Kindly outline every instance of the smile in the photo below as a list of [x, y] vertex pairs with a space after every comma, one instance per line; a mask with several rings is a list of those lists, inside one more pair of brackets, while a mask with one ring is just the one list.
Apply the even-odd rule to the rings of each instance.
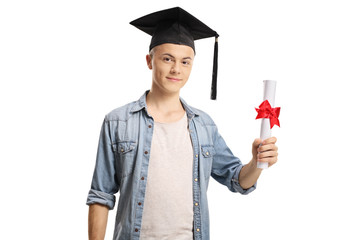
[[169, 80], [175, 82], [181, 81], [181, 79], [170, 77], [165, 77]]

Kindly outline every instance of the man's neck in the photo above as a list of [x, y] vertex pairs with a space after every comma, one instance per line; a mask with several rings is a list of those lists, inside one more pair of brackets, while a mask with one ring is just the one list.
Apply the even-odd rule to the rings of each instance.
[[146, 101], [148, 110], [150, 114], [156, 122], [173, 122], [179, 120], [184, 115], [185, 111], [181, 103], [179, 93], [169, 94], [159, 94], [152, 90], [147, 94]]

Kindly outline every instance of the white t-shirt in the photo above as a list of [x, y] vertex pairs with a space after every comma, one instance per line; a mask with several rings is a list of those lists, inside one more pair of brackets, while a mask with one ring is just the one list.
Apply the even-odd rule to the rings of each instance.
[[181, 120], [170, 123], [161, 123], [155, 122], [150, 154], [147, 183], [146, 188], [141, 230], [140, 231], [140, 239], [147, 240], [160, 240], [164, 239], [185, 240], [193, 240], [193, 191], [192, 179], [193, 171], [193, 150], [188, 128], [188, 120], [185, 113]]

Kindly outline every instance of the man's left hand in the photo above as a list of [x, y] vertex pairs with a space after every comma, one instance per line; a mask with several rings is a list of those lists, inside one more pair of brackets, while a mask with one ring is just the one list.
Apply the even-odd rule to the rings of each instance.
[[276, 144], [277, 138], [275, 137], [271, 137], [263, 141], [260, 140], [262, 139], [255, 139], [253, 143], [253, 147], [252, 152], [253, 156], [253, 160], [261, 162], [268, 162], [269, 166], [269, 167], [276, 163], [278, 159], [278, 147], [274, 144]]

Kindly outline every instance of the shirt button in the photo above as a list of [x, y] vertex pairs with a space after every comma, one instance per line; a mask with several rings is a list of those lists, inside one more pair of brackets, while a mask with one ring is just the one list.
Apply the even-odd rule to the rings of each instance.
[[141, 177], [141, 180], [144, 180], [144, 177]]
[[142, 205], [140, 201], [138, 204], [140, 207]]
[[150, 125], [148, 125], [148, 128], [152, 128], [152, 126]]
[[148, 154], [148, 151], [143, 152], [146, 154]]
[[198, 206], [198, 203], [195, 203], [195, 206]]
[[209, 155], [209, 152], [206, 152], [206, 155]]
[[196, 182], [199, 180], [196, 178], [193, 180]]
[[119, 150], [122, 152], [124, 152], [124, 149]]
[[198, 228], [195, 230], [198, 232], [201, 230]]
[[138, 232], [139, 231], [138, 228], [135, 228], [135, 232]]
[[198, 155], [196, 153], [195, 157], [198, 158]]

